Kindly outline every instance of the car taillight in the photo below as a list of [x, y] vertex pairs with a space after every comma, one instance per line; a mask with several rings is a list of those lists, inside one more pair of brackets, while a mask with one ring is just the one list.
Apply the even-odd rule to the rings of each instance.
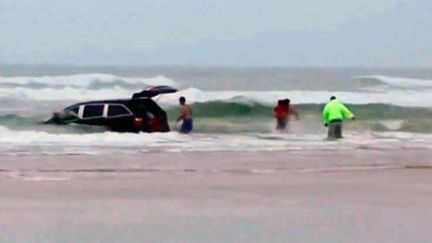
[[134, 124], [134, 126], [139, 127], [141, 127], [143, 123], [143, 119], [139, 117], [135, 117], [133, 122]]

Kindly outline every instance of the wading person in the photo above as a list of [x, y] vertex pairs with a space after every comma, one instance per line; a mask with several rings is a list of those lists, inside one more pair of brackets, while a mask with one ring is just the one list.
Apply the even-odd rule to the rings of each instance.
[[193, 127], [192, 112], [190, 106], [186, 104], [186, 100], [185, 97], [180, 97], [179, 100], [180, 105], [181, 105], [179, 113], [180, 113], [178, 118], [177, 121], [178, 122], [182, 122], [180, 130], [181, 133], [189, 133], [192, 131]]
[[282, 131], [286, 129], [289, 121], [290, 115], [295, 115], [295, 116], [298, 121], [299, 117], [297, 111], [291, 106], [290, 101], [289, 99], [286, 99], [282, 100], [278, 100], [278, 104], [274, 107], [273, 114], [273, 115], [276, 119], [276, 130]]
[[336, 99], [336, 97], [332, 96], [329, 103], [327, 103], [323, 110], [322, 117], [325, 126], [328, 127], [328, 139], [338, 139], [342, 138], [342, 126], [343, 120], [348, 119], [355, 119], [353, 114], [346, 106]]

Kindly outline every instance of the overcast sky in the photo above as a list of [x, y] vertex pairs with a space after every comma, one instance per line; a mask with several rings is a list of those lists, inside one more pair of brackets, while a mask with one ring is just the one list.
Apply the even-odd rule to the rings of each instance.
[[[353, 34], [361, 23], [365, 23], [364, 29], [381, 21], [386, 22], [388, 17], [400, 12], [404, 5], [409, 2], [411, 7], [425, 8], [432, 5], [422, 6], [428, 1], [422, 0], [324, 0], [155, 0], [0, 0], [0, 63], [48, 63], [103, 64], [165, 64], [224, 65], [222, 58], [213, 58], [212, 44], [206, 45], [205, 53], [195, 57], [183, 58], [166, 52], [183, 46], [193, 54], [206, 42], [232, 43], [239, 39], [246, 46], [248, 38], [271, 33], [314, 33], [346, 31], [353, 25]], [[236, 64], [259, 65], [263, 63], [263, 58], [256, 54], [246, 63], [234, 53], [228, 65]], [[336, 57], [326, 63], [327, 59], [301, 63], [298, 65], [338, 65], [337, 53], [330, 53]], [[276, 60], [273, 64], [269, 56], [264, 58], [268, 65], [296, 65], [291, 61]], [[342, 59], [348, 65], [364, 64], [366, 60], [357, 60], [353, 56], [351, 60]], [[432, 16], [427, 14], [426, 18], [425, 25], [432, 23]], [[417, 18], [415, 10], [404, 17]], [[395, 22], [391, 31], [397, 32], [399, 22]], [[277, 48], [285, 49], [280, 46], [274, 48], [273, 52], [278, 52]], [[424, 61], [412, 64], [427, 65]], [[311, 51], [307, 46], [305, 42], [305, 50]], [[146, 57], [141, 60], [138, 56]]]

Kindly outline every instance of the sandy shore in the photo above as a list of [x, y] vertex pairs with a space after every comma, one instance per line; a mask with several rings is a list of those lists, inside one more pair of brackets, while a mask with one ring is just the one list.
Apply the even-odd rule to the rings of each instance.
[[401, 150], [374, 151], [361, 150], [337, 153], [333, 151], [302, 152], [212, 153], [157, 153], [110, 156], [0, 156], [0, 242], [430, 242], [432, 238], [432, 163], [430, 150]]

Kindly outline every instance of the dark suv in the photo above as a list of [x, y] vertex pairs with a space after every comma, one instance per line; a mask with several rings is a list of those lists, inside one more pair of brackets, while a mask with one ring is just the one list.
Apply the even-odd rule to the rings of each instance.
[[54, 113], [53, 117], [46, 121], [47, 124], [67, 124], [74, 123], [92, 125], [106, 126], [109, 130], [121, 132], [168, 132], [170, 129], [168, 124], [166, 112], [155, 103], [151, 98], [157, 95], [176, 92], [177, 90], [167, 86], [156, 86], [134, 94], [132, 99], [104, 100], [79, 103], [67, 107], [61, 111]]

